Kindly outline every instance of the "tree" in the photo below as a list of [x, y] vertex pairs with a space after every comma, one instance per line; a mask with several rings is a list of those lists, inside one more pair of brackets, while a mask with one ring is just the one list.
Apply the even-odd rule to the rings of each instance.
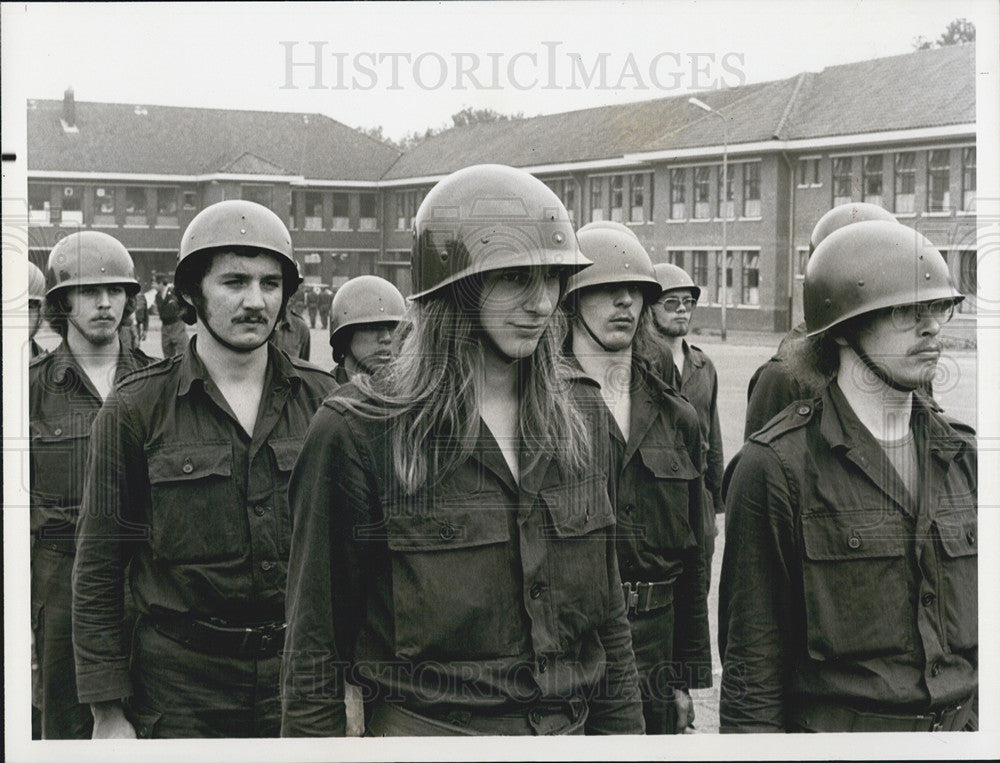
[[474, 124], [504, 121], [511, 121], [524, 118], [523, 111], [515, 114], [504, 114], [488, 108], [478, 109], [471, 107], [465, 107], [459, 111], [451, 115], [452, 126], [444, 125], [437, 127], [429, 127], [422, 131], [411, 131], [398, 141], [384, 136], [382, 126], [360, 128], [356, 128], [362, 133], [401, 151], [406, 151], [434, 136], [453, 128], [463, 127]]
[[944, 32], [935, 42], [931, 42], [921, 35], [913, 40], [913, 47], [917, 50], [923, 50], [954, 45], [960, 45], [976, 41], [976, 29], [974, 24], [965, 18], [957, 18], [949, 22]]

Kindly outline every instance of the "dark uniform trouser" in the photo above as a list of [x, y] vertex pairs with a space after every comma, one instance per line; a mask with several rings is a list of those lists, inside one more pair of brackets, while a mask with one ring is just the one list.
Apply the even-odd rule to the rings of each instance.
[[630, 613], [629, 619], [642, 699], [643, 713], [646, 725], [646, 734], [674, 734], [677, 726], [676, 706], [674, 700], [674, 686], [678, 679], [673, 660], [674, 606], [670, 605], [654, 611], [640, 614]]
[[218, 738], [279, 737], [281, 706], [279, 691], [280, 658], [277, 654], [262, 658], [222, 656], [195, 651], [158, 631], [141, 615], [133, 640], [131, 674], [136, 695], [128, 703], [127, 714], [140, 738]]
[[185, 325], [181, 319], [161, 326], [161, 342], [164, 359], [169, 358], [184, 352], [187, 346], [188, 338]]
[[89, 705], [79, 703], [76, 686], [71, 620], [73, 555], [51, 548], [52, 544], [36, 540], [32, 552], [32, 622], [41, 676], [41, 731], [43, 739], [88, 739], [92, 736], [93, 721]]

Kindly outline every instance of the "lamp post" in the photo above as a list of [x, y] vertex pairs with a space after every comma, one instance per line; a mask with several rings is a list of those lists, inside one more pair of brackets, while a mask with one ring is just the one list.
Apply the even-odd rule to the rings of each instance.
[[727, 120], [722, 114], [695, 97], [690, 97], [687, 102], [721, 119], [723, 127], [723, 147], [722, 168], [723, 174], [721, 207], [723, 211], [722, 220], [722, 237], [720, 299], [721, 305], [720, 333], [722, 342], [726, 342], [727, 332], [727, 303], [728, 299], [727, 286], [728, 267], [727, 254], [728, 185], [728, 125]]

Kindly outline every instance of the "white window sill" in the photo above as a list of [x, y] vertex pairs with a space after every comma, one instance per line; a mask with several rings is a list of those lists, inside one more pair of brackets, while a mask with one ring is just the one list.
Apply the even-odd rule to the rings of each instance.
[[944, 218], [951, 217], [953, 213], [949, 211], [943, 212], [926, 212], [922, 213], [922, 217], [935, 218]]
[[761, 216], [757, 216], [753, 217], [741, 217], [736, 220], [740, 222], [760, 221], [764, 218]]
[[150, 226], [147, 224], [137, 225], [139, 224], [125, 224], [122, 228], [129, 229], [149, 229]]
[[913, 212], [908, 212], [904, 213], [900, 212], [895, 212], [897, 213], [893, 213], [895, 217], [900, 218], [912, 219], [917, 217], [917, 213]]
[[688, 222], [699, 223], [708, 223], [715, 221], [711, 218], [691, 218]]
[[681, 224], [686, 223], [692, 221], [688, 218], [681, 219], [667, 219], [664, 221], [668, 224]]
[[976, 211], [970, 211], [958, 210], [956, 212], [956, 216], [965, 217], [976, 217], [979, 213]]
[[153, 227], [158, 230], [175, 230], [179, 229], [179, 224], [170, 224], [160, 225], [158, 224]]

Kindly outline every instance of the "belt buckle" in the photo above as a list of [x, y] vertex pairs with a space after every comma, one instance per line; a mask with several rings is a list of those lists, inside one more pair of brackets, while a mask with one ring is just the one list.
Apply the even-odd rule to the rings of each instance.
[[625, 600], [627, 613], [630, 611], [638, 613], [638, 586], [630, 582], [626, 582], [621, 584], [625, 590], [626, 594]]

